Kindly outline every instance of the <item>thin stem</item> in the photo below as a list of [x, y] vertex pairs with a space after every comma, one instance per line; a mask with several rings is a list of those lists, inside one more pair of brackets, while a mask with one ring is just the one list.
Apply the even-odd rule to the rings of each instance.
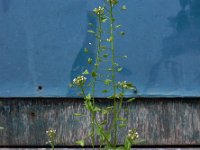
[[112, 81], [113, 87], [114, 103], [114, 121], [113, 119], [114, 123], [113, 121], [114, 125], [113, 123], [114, 131], [114, 147], [118, 146], [117, 145], [117, 129], [118, 131], [117, 126], [117, 107], [116, 92], [116, 86], [115, 71], [115, 55], [114, 40], [114, 22], [113, 9], [113, 5], [111, 1], [109, 1], [110, 10], [109, 15], [110, 13], [110, 36], [112, 40], [111, 41], [112, 60]]
[[83, 86], [80, 86], [80, 88], [84, 98], [86, 97], [86, 94], [85, 94]]
[[[99, 23], [98, 30], [99, 37], [98, 40], [98, 44], [97, 49], [96, 60], [95, 64], [99, 64], [100, 63], [99, 61], [99, 57], [101, 49], [102, 33], [102, 27], [101, 14], [99, 14], [98, 17], [98, 25]], [[92, 146], [94, 150], [95, 138], [95, 126], [94, 121], [95, 123], [95, 118], [96, 114], [95, 111], [93, 111], [91, 112], [92, 122]], [[96, 75], [94, 78], [93, 76], [92, 89], [92, 104], [94, 108], [95, 106], [95, 88], [97, 79]], [[93, 71], [93, 72], [97, 73], [98, 71], [98, 69], [99, 65], [95, 65], [95, 67]]]
[[[106, 136], [104, 132], [102, 130], [100, 131], [102, 135], [103, 135], [109, 146], [112, 146], [112, 144]], [[99, 129], [101, 127], [95, 117], [96, 123]]]

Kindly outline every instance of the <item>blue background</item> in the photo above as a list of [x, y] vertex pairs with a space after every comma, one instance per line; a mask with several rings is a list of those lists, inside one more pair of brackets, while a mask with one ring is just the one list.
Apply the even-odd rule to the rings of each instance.
[[[99, 0], [0, 0], [0, 97], [26, 97], [31, 96], [35, 97], [40, 96], [73, 97], [77, 97], [77, 91], [69, 89], [68, 85], [76, 75], [81, 73], [87, 67], [87, 58], [89, 57], [94, 58], [95, 40], [93, 36], [87, 33], [89, 21], [94, 24], [93, 30], [95, 31], [96, 19], [90, 15], [93, 8], [99, 6]], [[117, 16], [117, 22], [123, 24], [122, 30], [126, 32], [125, 38], [116, 37], [117, 51], [117, 56], [128, 55], [128, 59], [121, 60], [120, 64], [124, 67], [123, 72], [116, 77], [120, 80], [125, 80], [133, 82], [139, 91], [138, 96], [200, 96], [200, 11], [200, 0], [120, 0], [121, 4], [126, 4], [128, 11], [121, 13], [116, 12]], [[106, 96], [99, 92], [104, 88], [98, 85], [97, 96], [102, 97]], [[86, 47], [91, 51], [87, 57], [82, 51]], [[133, 92], [127, 92], [126, 96], [134, 96]], [[42, 89], [38, 89], [41, 85]]]

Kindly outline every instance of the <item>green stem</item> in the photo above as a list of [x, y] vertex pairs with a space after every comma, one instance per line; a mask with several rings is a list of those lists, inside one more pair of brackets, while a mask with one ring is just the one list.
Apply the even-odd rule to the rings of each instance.
[[[98, 17], [98, 25], [99, 23], [98, 30], [98, 37], [99, 35], [98, 44], [96, 56], [96, 60], [95, 64], [97, 64], [94, 69], [93, 72], [97, 73], [98, 71], [98, 67], [100, 62], [99, 61], [99, 57], [101, 48], [102, 32], [102, 27], [101, 14], [99, 14]], [[95, 123], [95, 118], [96, 114], [95, 111], [93, 111], [91, 112], [92, 120], [92, 146], [94, 150], [95, 138], [95, 126], [94, 121]], [[95, 106], [95, 88], [97, 79], [96, 75], [93, 79], [92, 90], [92, 104], [94, 108]]]
[[[112, 144], [106, 136], [104, 132], [102, 131], [100, 131], [102, 135], [103, 135], [109, 146], [112, 146]], [[101, 127], [98, 123], [98, 122], [95, 118], [96, 122], [96, 123], [99, 129]]]
[[84, 99], [86, 96], [86, 95], [82, 86], [80, 86], [80, 88], [82, 92]]
[[51, 144], [52, 150], [54, 150], [54, 139], [52, 139], [52, 143]]
[[117, 129], [118, 131], [117, 126], [117, 106], [116, 91], [116, 86], [115, 71], [115, 55], [114, 40], [114, 27], [113, 29], [114, 23], [113, 9], [113, 5], [111, 1], [109, 1], [110, 10], [109, 14], [110, 12], [110, 36], [112, 40], [111, 41], [112, 60], [112, 81], [113, 87], [114, 103], [114, 119], [113, 121], [114, 125], [113, 123], [114, 129], [114, 147], [118, 146], [117, 145]]

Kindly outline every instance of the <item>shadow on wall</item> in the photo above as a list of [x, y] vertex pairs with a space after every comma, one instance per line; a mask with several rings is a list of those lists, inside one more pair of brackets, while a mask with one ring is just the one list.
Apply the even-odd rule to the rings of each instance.
[[[87, 21], [88, 25], [89, 23], [93, 24], [91, 25], [86, 26], [88, 27], [86, 31], [85, 37], [83, 42], [82, 47], [79, 52], [73, 63], [70, 73], [70, 81], [72, 82], [74, 78], [83, 73], [86, 68], [90, 73], [92, 69], [92, 65], [89, 65], [88, 62], [88, 58], [92, 58], [93, 61], [96, 53], [95, 50], [96, 50], [95, 45], [95, 40], [96, 42], [95, 36], [90, 33], [86, 32], [89, 30], [97, 31], [96, 30], [97, 24], [96, 19], [91, 11], [88, 11], [87, 14]], [[80, 93], [76, 93], [78, 92], [77, 89], [73, 88], [69, 88], [68, 94], [66, 95], [71, 96], [76, 96]], [[86, 52], [85, 54], [84, 50], [86, 47], [88, 50], [87, 54]], [[91, 81], [90, 80], [89, 75], [87, 78], [87, 82]], [[86, 91], [87, 93], [87, 88]]]
[[[159, 61], [154, 65], [150, 71], [150, 75], [148, 81], [146, 85], [145, 92], [150, 93], [152, 89], [155, 90], [162, 86], [162, 88], [166, 88], [165, 91], [170, 92], [177, 89], [185, 87], [187, 88], [188, 78], [184, 78], [185, 68], [187, 61], [188, 60], [182, 61], [183, 58], [188, 58], [187, 54], [191, 54], [194, 55], [194, 53], [200, 53], [200, 0], [179, 0], [180, 5], [181, 9], [175, 17], [169, 18], [170, 25], [173, 29], [173, 33], [167, 37], [163, 41], [163, 47], [161, 50], [161, 56]], [[200, 83], [200, 74], [196, 76], [198, 78], [194, 77], [194, 83], [197, 78]]]

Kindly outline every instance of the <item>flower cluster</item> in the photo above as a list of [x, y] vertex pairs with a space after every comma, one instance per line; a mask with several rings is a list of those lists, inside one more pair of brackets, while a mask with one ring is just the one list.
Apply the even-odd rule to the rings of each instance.
[[87, 78], [83, 76], [79, 76], [73, 79], [73, 84], [77, 86], [83, 86], [85, 83]]
[[128, 88], [127, 82], [125, 81], [121, 81], [123, 82], [118, 82], [118, 87], [126, 89]]
[[53, 138], [55, 138], [56, 132], [56, 130], [52, 129], [50, 129], [46, 131], [46, 133], [50, 139]]
[[56, 134], [56, 130], [52, 129], [50, 129], [46, 131], [46, 133], [49, 139], [47, 143], [48, 144], [50, 144], [52, 148], [52, 150], [54, 150], [55, 140]]
[[129, 130], [128, 134], [128, 138], [134, 141], [135, 140], [139, 138], [139, 136], [138, 131], [137, 133], [135, 129], [131, 129], [133, 130]]
[[118, 82], [117, 86], [120, 88], [124, 89], [135, 90], [136, 90], [135, 86], [128, 82], [124, 81], [120, 82]]
[[100, 15], [104, 13], [104, 7], [99, 6], [98, 8], [94, 8], [93, 12], [98, 15]]

